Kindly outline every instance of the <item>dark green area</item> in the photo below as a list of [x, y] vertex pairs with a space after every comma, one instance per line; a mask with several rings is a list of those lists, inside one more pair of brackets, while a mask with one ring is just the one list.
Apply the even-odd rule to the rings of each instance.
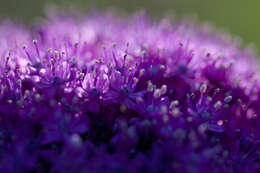
[[43, 16], [46, 5], [50, 3], [60, 5], [58, 6], [69, 8], [73, 6], [84, 11], [95, 7], [98, 9], [106, 9], [112, 7], [119, 10], [129, 12], [145, 9], [148, 13], [150, 15], [158, 17], [165, 15], [167, 13], [172, 13], [179, 17], [186, 15], [195, 15], [201, 22], [210, 22], [218, 28], [224, 28], [233, 34], [241, 37], [244, 43], [254, 43], [259, 50], [260, 46], [260, 22], [258, 17], [260, 17], [260, 0], [0, 0], [0, 17], [9, 17], [21, 20], [29, 23], [38, 16]]

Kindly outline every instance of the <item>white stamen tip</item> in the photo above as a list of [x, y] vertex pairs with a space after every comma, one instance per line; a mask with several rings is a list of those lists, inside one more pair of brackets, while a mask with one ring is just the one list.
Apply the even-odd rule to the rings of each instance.
[[142, 76], [144, 74], [145, 70], [146, 69], [140, 69], [139, 74], [139, 76]]
[[159, 89], [155, 89], [154, 94], [153, 93], [154, 98], [159, 98], [161, 95], [161, 90]]
[[216, 109], [219, 109], [221, 107], [222, 103], [219, 101], [217, 101], [214, 105], [215, 110]]
[[204, 82], [200, 87], [200, 91], [201, 93], [205, 93], [207, 89], [207, 86]]
[[165, 66], [164, 65], [160, 65], [159, 68], [161, 70], [165, 70]]
[[166, 85], [162, 85], [161, 88], [161, 93], [162, 95], [166, 94], [167, 90], [167, 86]]
[[224, 100], [227, 104], [228, 103], [232, 100], [232, 96], [228, 96], [224, 98]]
[[139, 96], [139, 97], [136, 98], [136, 101], [138, 104], [143, 102], [143, 98]]
[[171, 102], [170, 105], [171, 110], [172, 109], [178, 105], [179, 103], [179, 101], [177, 100], [175, 100]]
[[154, 87], [152, 83], [151, 84], [151, 80], [150, 82], [149, 80], [147, 89], [149, 92], [153, 92]]
[[35, 101], [38, 102], [40, 101], [41, 97], [41, 96], [38, 92], [35, 96]]

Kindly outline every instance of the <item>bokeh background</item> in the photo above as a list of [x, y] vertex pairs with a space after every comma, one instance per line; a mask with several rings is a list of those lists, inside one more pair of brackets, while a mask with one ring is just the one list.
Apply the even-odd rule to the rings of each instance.
[[141, 10], [146, 10], [148, 14], [154, 17], [160, 17], [166, 14], [173, 14], [178, 18], [186, 16], [195, 16], [200, 22], [209, 22], [217, 28], [223, 28], [232, 34], [241, 38], [244, 45], [253, 44], [255, 45], [258, 51], [257, 52], [259, 55], [260, 45], [260, 0], [0, 0], [0, 14], [1, 18], [11, 18], [22, 21], [28, 24], [32, 23], [38, 16], [44, 16], [44, 10], [48, 4], [53, 4], [62, 7], [69, 8], [73, 7], [82, 11], [87, 11], [94, 8], [104, 10], [112, 8], [118, 9], [123, 12], [130, 13]]

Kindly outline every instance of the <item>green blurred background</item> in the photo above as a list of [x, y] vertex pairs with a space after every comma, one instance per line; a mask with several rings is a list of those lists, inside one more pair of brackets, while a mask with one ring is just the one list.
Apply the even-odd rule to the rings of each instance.
[[107, 9], [112, 7], [124, 12], [132, 12], [145, 9], [149, 15], [156, 17], [160, 17], [168, 13], [174, 14], [178, 17], [194, 15], [202, 22], [209, 22], [218, 28], [224, 28], [234, 35], [239, 36], [243, 41], [246, 44], [252, 43], [256, 45], [257, 49], [260, 50], [260, 24], [259, 20], [260, 14], [260, 0], [0, 0], [0, 15], [2, 18], [9, 17], [23, 21], [30, 24], [36, 17], [44, 15], [44, 10], [47, 4], [55, 4], [62, 7], [75, 7], [81, 10], [86, 11], [94, 7], [98, 9]]

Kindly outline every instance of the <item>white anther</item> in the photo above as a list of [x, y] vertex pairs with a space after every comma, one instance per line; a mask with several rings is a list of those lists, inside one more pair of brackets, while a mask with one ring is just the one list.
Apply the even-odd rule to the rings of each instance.
[[136, 101], [138, 104], [143, 102], [143, 98], [139, 96], [139, 97], [136, 98]]
[[163, 105], [160, 107], [160, 112], [163, 114], [167, 114], [168, 113], [168, 109], [167, 106]]
[[224, 98], [224, 100], [227, 104], [228, 103], [232, 100], [232, 96], [228, 96]]
[[153, 93], [154, 98], [159, 98], [161, 95], [161, 90], [159, 89], [155, 89], [154, 94]]
[[159, 68], [161, 70], [165, 70], [165, 66], [164, 65], [160, 65]]
[[166, 94], [167, 90], [167, 86], [166, 85], [162, 85], [161, 88], [161, 93], [162, 95]]
[[146, 69], [140, 69], [139, 74], [140, 77], [144, 74], [145, 70]]
[[205, 93], [207, 89], [207, 86], [204, 82], [200, 87], [200, 91], [201, 93]]
[[38, 92], [35, 96], [35, 101], [38, 102], [41, 100], [41, 96]]
[[150, 82], [149, 80], [147, 89], [149, 92], [153, 92], [154, 87], [152, 83], [151, 84], [151, 80]]
[[222, 105], [223, 104], [219, 101], [217, 101], [214, 105], [215, 110], [216, 109], [219, 109]]
[[170, 109], [172, 109], [178, 105], [179, 103], [179, 101], [177, 100], [175, 100], [171, 102], [170, 105]]

